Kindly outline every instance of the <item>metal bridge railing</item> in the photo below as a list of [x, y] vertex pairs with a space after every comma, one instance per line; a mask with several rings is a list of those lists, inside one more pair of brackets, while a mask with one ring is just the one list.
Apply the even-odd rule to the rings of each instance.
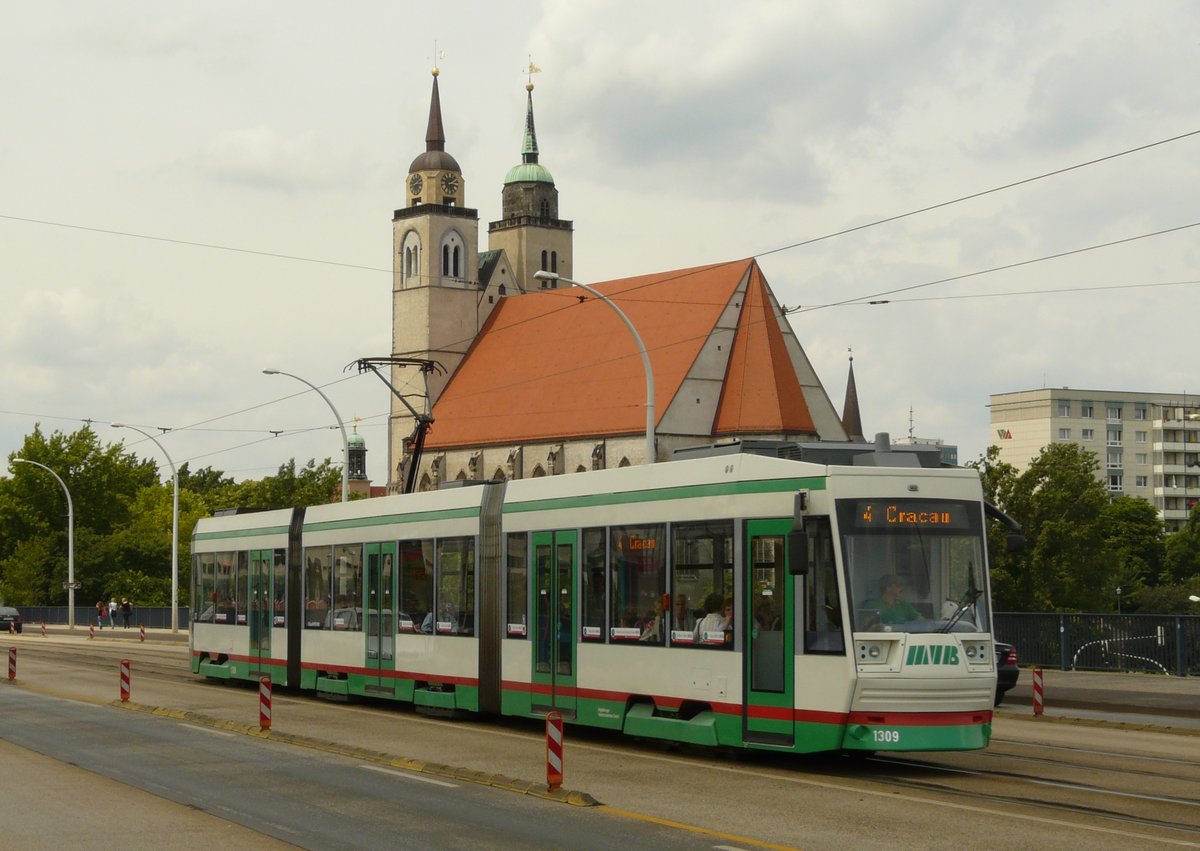
[[996, 639], [1016, 645], [1020, 662], [1070, 670], [1141, 671], [1183, 676], [1200, 674], [1200, 616], [1154, 615], [996, 613], [994, 620]]

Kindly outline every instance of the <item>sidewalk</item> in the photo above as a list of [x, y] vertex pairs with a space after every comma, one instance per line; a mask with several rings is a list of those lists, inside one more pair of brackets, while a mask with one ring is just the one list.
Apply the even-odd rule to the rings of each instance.
[[[94, 628], [94, 640], [115, 641], [141, 641], [140, 625], [131, 625], [128, 629], [118, 626], [114, 629], [106, 626], [102, 629], [93, 624], [77, 623], [73, 631], [66, 624], [47, 624], [45, 628], [48, 636], [69, 637], [73, 635], [82, 639], [89, 639], [89, 627]], [[146, 641], [174, 642], [189, 643], [189, 629], [182, 625], [176, 633], [169, 628], [146, 628]], [[25, 636], [39, 636], [42, 627], [40, 623], [25, 622], [23, 626]]]
[[[1043, 672], [1043, 696], [1046, 709], [1081, 709], [1106, 712], [1178, 717], [1200, 720], [1200, 677], [1182, 677], [1124, 672], [1065, 671], [1045, 668]], [[1007, 694], [1001, 709], [1031, 706], [1032, 697], [1032, 669], [1023, 667], [1017, 685]]]

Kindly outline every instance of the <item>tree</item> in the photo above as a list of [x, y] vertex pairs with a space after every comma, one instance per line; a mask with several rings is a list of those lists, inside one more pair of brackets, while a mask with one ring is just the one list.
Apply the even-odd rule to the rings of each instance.
[[1134, 497], [1122, 496], [1110, 501], [1103, 509], [1101, 519], [1103, 530], [1104, 545], [1115, 560], [1116, 568], [1102, 589], [1110, 601], [1116, 602], [1116, 589], [1121, 588], [1123, 597], [1132, 601], [1131, 608], [1136, 608], [1140, 590], [1158, 584], [1164, 556], [1164, 527], [1155, 508], [1144, 500]]

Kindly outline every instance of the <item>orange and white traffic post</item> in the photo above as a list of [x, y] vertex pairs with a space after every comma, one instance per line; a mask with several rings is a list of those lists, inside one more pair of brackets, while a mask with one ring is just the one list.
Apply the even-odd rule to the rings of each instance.
[[547, 760], [547, 777], [548, 791], [554, 791], [561, 788], [564, 778], [563, 733], [563, 717], [561, 713], [553, 711], [546, 714]]
[[46, 624], [42, 621], [41, 628], [41, 637], [44, 638], [47, 636]]
[[144, 624], [139, 626], [140, 632], [140, 642], [144, 642], [146, 638], [146, 628]]
[[120, 662], [120, 698], [122, 702], [128, 702], [130, 698], [130, 660], [123, 658]]
[[261, 677], [259, 681], [260, 686], [259, 691], [260, 701], [259, 699], [260, 730], [265, 731], [269, 730], [271, 726], [271, 695], [272, 687], [270, 675], [266, 675]]
[[1044, 708], [1043, 681], [1043, 671], [1041, 667], [1034, 667], [1032, 672], [1033, 690], [1033, 715], [1042, 717]]
[[8, 655], [8, 680], [11, 681], [15, 680], [16, 676], [16, 667], [17, 649], [14, 647], [10, 647]]

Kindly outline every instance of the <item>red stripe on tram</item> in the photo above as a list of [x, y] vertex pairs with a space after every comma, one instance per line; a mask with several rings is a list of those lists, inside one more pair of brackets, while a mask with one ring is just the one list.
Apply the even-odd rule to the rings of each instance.
[[990, 709], [971, 712], [892, 712], [884, 713], [859, 711], [850, 713], [849, 723], [873, 726], [973, 726], [991, 722], [993, 713]]

